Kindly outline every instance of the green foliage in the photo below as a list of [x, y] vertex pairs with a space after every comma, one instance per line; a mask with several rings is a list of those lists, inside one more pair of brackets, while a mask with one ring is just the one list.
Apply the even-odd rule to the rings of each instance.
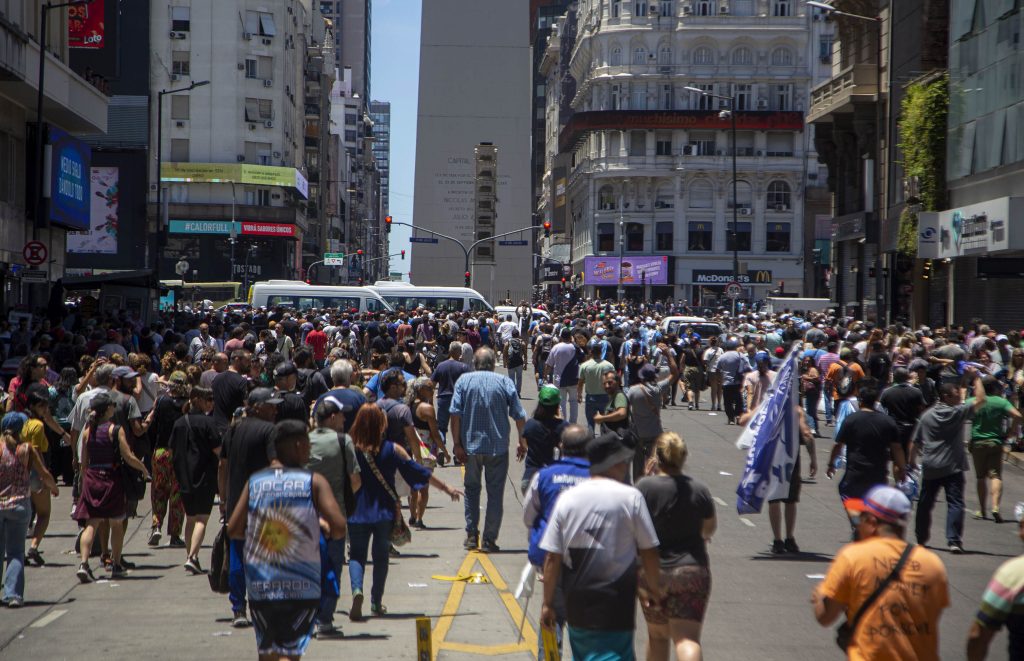
[[[904, 158], [904, 177], [917, 179], [918, 185], [919, 208], [928, 211], [940, 210], [945, 207], [946, 197], [945, 169], [948, 105], [949, 107], [948, 73], [928, 82], [914, 84], [908, 87], [902, 103], [899, 121], [899, 146]], [[916, 241], [917, 213], [906, 208], [901, 215], [899, 233], [899, 250], [909, 255], [916, 255]]]

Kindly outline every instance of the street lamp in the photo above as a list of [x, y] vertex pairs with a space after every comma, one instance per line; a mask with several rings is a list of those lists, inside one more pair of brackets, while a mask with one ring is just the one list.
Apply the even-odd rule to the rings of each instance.
[[190, 91], [196, 88], [210, 84], [209, 80], [193, 82], [188, 87], [166, 90], [159, 90], [158, 95], [158, 110], [156, 155], [158, 164], [157, 171], [157, 246], [154, 252], [154, 275], [158, 277], [160, 261], [159, 252], [161, 244], [161, 238], [165, 230], [162, 205], [162, 117], [163, 97], [167, 95]]
[[49, 219], [45, 217], [44, 204], [45, 194], [43, 190], [45, 177], [44, 170], [43, 108], [47, 41], [47, 19], [49, 10], [90, 4], [93, 0], [72, 0], [62, 3], [55, 3], [46, 2], [41, 5], [39, 44], [38, 80], [36, 116], [36, 181], [35, 216], [33, 228], [33, 239], [38, 239], [38, 228], [43, 227], [49, 227]]
[[884, 321], [883, 309], [885, 305], [884, 281], [882, 264], [881, 233], [882, 179], [881, 173], [882, 151], [882, 129], [883, 125], [882, 104], [882, 16], [866, 16], [842, 11], [826, 3], [813, 0], [806, 0], [806, 5], [827, 12], [832, 15], [872, 23], [877, 31], [876, 46], [876, 155], [873, 171], [874, 198], [871, 202], [876, 229], [875, 256], [875, 280], [876, 316], [879, 323]]
[[[732, 211], [733, 219], [731, 232], [733, 248], [733, 282], [739, 283], [738, 238], [738, 209], [737, 178], [737, 137], [736, 114], [736, 97], [729, 95], [718, 95], [696, 87], [687, 86], [683, 89], [705, 96], [729, 102], [729, 108], [721, 110], [718, 115], [720, 119], [731, 118], [732, 166], [732, 178], [733, 198]], [[736, 298], [732, 298], [732, 315], [736, 316]]]

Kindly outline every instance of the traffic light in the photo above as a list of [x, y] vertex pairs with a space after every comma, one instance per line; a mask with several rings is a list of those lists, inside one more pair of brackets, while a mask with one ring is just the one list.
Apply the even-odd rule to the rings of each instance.
[[401, 258], [404, 262], [405, 258], [406, 252], [403, 248], [403, 250], [401, 250]]
[[551, 224], [548, 220], [543, 223], [545, 238], [550, 238], [551, 234]]
[[363, 286], [364, 282], [364, 278], [360, 277], [358, 279], [358, 284], [359, 286]]
[[466, 287], [470, 287], [471, 283], [471, 273], [467, 270], [464, 275], [465, 275], [465, 285]]
[[363, 255], [363, 251], [362, 249], [358, 249], [356, 254], [359, 256], [361, 256]]
[[561, 283], [563, 287], [566, 285], [566, 278], [564, 277], [561, 278]]
[[391, 232], [392, 222], [392, 216], [389, 215], [385, 217], [386, 232], [389, 233]]

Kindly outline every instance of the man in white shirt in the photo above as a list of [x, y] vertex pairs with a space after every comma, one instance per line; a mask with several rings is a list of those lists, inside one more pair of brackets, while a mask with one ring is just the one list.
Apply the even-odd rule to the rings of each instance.
[[497, 333], [499, 338], [500, 344], [497, 348], [497, 354], [502, 355], [504, 346], [508, 343], [512, 336], [512, 332], [517, 326], [512, 320], [512, 315], [509, 313], [497, 328]]
[[576, 391], [579, 380], [579, 362], [577, 348], [572, 339], [571, 329], [564, 326], [560, 332], [560, 342], [551, 349], [544, 368], [545, 380], [559, 388], [561, 397], [561, 413], [566, 422], [573, 424], [577, 423], [579, 403]]

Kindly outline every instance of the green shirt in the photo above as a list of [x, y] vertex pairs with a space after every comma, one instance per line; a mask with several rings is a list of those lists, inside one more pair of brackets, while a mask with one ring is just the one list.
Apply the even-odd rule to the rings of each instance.
[[579, 375], [581, 380], [584, 384], [584, 393], [587, 395], [601, 395], [606, 394], [602, 384], [604, 374], [610, 371], [614, 371], [614, 367], [609, 361], [597, 361], [590, 359], [581, 365]]
[[309, 433], [311, 447], [309, 461], [306, 468], [314, 472], [322, 474], [327, 480], [336, 499], [343, 511], [345, 507], [345, 487], [350, 475], [360, 473], [360, 468], [355, 455], [355, 450], [351, 437], [347, 434], [340, 434], [328, 428], [317, 428]]
[[[993, 445], [1002, 445], [1005, 437], [1005, 421], [1009, 416], [1009, 412], [1013, 409], [1013, 405], [1002, 396], [986, 396], [985, 401], [981, 408], [974, 414], [971, 431], [971, 439], [972, 445], [988, 446]], [[975, 402], [974, 398], [969, 398], [966, 403], [971, 406]]]

